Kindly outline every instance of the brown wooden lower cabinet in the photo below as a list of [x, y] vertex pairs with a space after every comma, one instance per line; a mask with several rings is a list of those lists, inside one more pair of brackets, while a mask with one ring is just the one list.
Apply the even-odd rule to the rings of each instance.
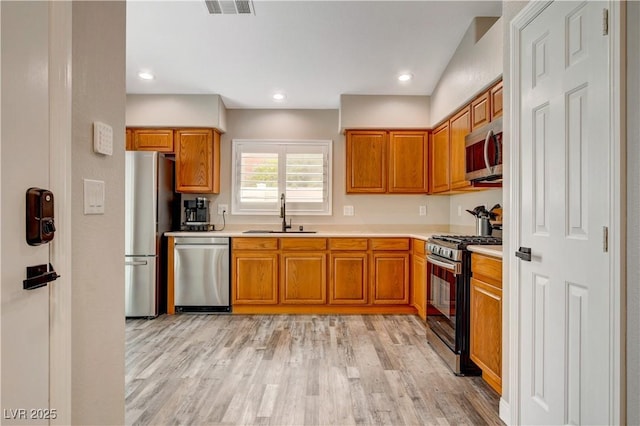
[[340, 252], [330, 254], [330, 279], [329, 304], [367, 304], [368, 273], [368, 254], [357, 252], [353, 253], [347, 252], [344, 253]]
[[409, 304], [409, 254], [396, 252], [374, 252], [372, 256], [373, 268], [373, 277], [372, 304]]
[[420, 317], [424, 320], [426, 320], [426, 259], [425, 242], [421, 240], [413, 240], [413, 249], [411, 269], [411, 303], [417, 310]]
[[325, 304], [327, 283], [326, 274], [326, 253], [303, 253], [297, 252], [295, 253], [283, 253], [281, 256], [281, 262], [280, 273], [281, 277], [280, 286], [280, 302], [283, 304]]
[[473, 253], [472, 258], [472, 276], [470, 286], [470, 357], [481, 369], [483, 379], [501, 395], [502, 385], [501, 378], [502, 366], [502, 288], [501, 267], [502, 263], [500, 259]]
[[409, 238], [300, 238], [296, 237], [280, 238], [249, 238], [232, 239], [232, 288], [233, 312], [240, 313], [416, 313], [416, 309], [410, 303], [410, 251], [411, 243]]
[[273, 304], [278, 303], [278, 254], [270, 252], [248, 252], [240, 251], [232, 254], [232, 259], [233, 268], [232, 272], [233, 280], [233, 304]]

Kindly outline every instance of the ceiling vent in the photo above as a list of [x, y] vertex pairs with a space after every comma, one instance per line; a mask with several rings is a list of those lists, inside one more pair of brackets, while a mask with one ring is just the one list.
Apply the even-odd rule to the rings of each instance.
[[204, 0], [210, 14], [241, 14], [239, 15], [255, 14], [252, 0]]

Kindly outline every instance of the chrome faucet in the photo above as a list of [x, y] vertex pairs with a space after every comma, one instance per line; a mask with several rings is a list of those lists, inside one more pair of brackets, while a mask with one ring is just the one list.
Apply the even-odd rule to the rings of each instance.
[[291, 218], [288, 225], [286, 219], [286, 208], [285, 195], [286, 194], [282, 193], [280, 199], [280, 218], [282, 218], [283, 219], [282, 224], [282, 232], [285, 232], [292, 227], [291, 222]]

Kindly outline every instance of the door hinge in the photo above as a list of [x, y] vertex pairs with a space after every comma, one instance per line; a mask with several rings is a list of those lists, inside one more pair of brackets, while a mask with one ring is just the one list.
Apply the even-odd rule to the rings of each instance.
[[602, 12], [602, 35], [604, 36], [608, 35], [609, 25], [609, 18], [608, 9], [603, 9]]
[[608, 251], [608, 245], [609, 235], [608, 228], [607, 226], [603, 226], [603, 252], [607, 253]]

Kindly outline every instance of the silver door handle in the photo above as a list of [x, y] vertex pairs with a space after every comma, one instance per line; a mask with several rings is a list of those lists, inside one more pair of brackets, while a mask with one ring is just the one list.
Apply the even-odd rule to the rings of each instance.
[[148, 261], [126, 261], [125, 264], [127, 266], [144, 266], [148, 264]]
[[427, 256], [427, 261], [432, 264], [443, 268], [453, 272], [456, 276], [457, 275], [461, 273], [461, 265], [458, 263], [451, 263], [447, 262], [437, 259], [432, 256]]

